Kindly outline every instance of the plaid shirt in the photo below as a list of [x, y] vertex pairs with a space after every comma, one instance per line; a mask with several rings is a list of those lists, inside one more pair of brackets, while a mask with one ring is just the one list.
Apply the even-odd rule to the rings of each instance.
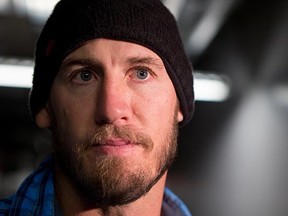
[[[45, 160], [41, 163], [40, 167], [29, 176], [24, 181], [19, 188], [15, 195], [3, 200], [0, 200], [0, 216], [40, 216], [51, 216], [56, 215], [55, 206], [54, 186], [53, 175], [53, 157], [50, 156]], [[161, 213], [162, 216], [191, 216], [188, 209], [182, 201], [174, 194], [170, 190], [166, 188], [164, 194], [164, 195]]]

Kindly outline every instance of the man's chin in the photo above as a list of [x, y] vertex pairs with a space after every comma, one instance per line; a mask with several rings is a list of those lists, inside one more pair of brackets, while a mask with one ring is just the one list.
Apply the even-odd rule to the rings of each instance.
[[162, 175], [156, 177], [152, 175], [151, 171], [142, 167], [134, 168], [138, 166], [132, 164], [128, 166], [127, 160], [119, 156], [115, 157], [111, 156], [101, 160], [99, 159], [92, 163], [86, 160], [76, 163], [81, 164], [76, 170], [69, 170], [69, 179], [71, 179], [76, 190], [84, 197], [88, 200], [92, 201], [97, 208], [127, 204], [136, 200], [147, 193], [156, 183]]

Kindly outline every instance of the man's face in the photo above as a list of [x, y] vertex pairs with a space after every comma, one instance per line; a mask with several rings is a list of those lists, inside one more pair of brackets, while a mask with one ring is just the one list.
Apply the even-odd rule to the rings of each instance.
[[37, 124], [42, 127], [51, 127], [53, 133], [56, 161], [61, 170], [82, 195], [89, 199], [93, 199], [100, 207], [104, 206], [125, 204], [137, 199], [149, 191], [154, 184], [164, 175], [174, 159], [177, 147], [178, 122], [182, 121], [183, 117], [178, 107], [177, 97], [173, 85], [159, 56], [145, 47], [131, 43], [104, 39], [97, 39], [88, 42], [70, 54], [63, 62], [51, 88], [50, 98], [45, 108], [39, 112], [36, 118]]

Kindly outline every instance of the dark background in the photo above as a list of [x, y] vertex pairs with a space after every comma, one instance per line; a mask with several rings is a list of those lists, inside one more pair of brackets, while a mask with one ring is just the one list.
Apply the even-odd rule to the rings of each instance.
[[[193, 63], [195, 71], [224, 75], [229, 78], [231, 86], [230, 96], [226, 101], [220, 102], [197, 101], [195, 115], [190, 124], [180, 130], [178, 159], [170, 172], [168, 184], [188, 205], [194, 216], [286, 216], [288, 209], [287, 205], [288, 191], [288, 159], [286, 155], [288, 151], [288, 75], [287, 71], [288, 63], [288, 0], [165, 0], [165, 4], [169, 6], [177, 18], [187, 53]], [[50, 138], [47, 132], [36, 128], [30, 118], [27, 106], [29, 89], [0, 87], [0, 197], [4, 197], [15, 190], [24, 177], [36, 166], [50, 149]], [[16, 65], [18, 60], [10, 60], [16, 58], [22, 60], [33, 58], [34, 45], [44, 20], [35, 20], [28, 10], [21, 11], [13, 0], [0, 0], [0, 63], [9, 61]], [[201, 26], [206, 30], [201, 33]], [[4, 2], [8, 2], [4, 9]]]

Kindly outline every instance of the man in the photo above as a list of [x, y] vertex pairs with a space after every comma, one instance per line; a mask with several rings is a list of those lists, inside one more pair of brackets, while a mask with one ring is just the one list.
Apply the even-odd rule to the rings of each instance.
[[16, 194], [0, 203], [0, 215], [89, 215], [166, 216], [191, 215], [184, 204], [169, 190], [165, 186], [167, 171], [173, 162], [177, 149], [178, 125], [182, 126], [188, 123], [192, 116], [194, 105], [192, 70], [185, 54], [174, 18], [159, 0], [61, 0], [56, 6], [37, 41], [33, 86], [30, 97], [30, 108], [33, 119], [40, 128], [48, 128], [52, 131], [54, 152], [40, 166], [37, 170], [22, 183]]

